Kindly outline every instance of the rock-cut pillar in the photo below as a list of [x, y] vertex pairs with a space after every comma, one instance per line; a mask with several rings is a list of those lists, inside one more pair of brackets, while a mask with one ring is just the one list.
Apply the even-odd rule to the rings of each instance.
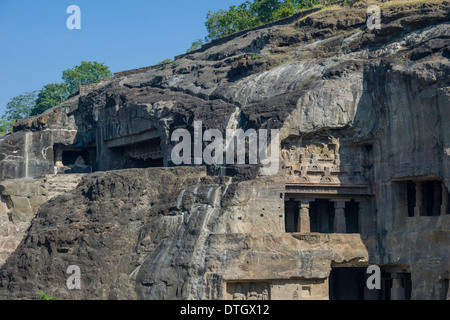
[[416, 198], [416, 202], [414, 210], [414, 216], [416, 217], [424, 215], [423, 196], [423, 182], [419, 182], [417, 181], [415, 182]]
[[346, 228], [345, 207], [345, 201], [335, 201], [334, 206], [335, 210], [334, 225], [334, 232], [337, 233], [346, 233]]
[[310, 219], [309, 210], [310, 206], [309, 201], [307, 201], [303, 200], [299, 202], [299, 211], [298, 224], [297, 231], [301, 233], [309, 233], [310, 231]]

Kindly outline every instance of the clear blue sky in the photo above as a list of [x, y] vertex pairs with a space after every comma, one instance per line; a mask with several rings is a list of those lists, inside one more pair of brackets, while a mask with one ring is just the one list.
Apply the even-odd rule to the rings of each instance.
[[[104, 62], [113, 72], [153, 65], [163, 60], [185, 52], [196, 39], [205, 37], [207, 33], [204, 24], [207, 12], [211, 10], [226, 9], [231, 5], [241, 4], [244, 0], [168, 0], [164, 1], [148, 0], [128, 0], [124, 1], [108, 0], [0, 0], [0, 116], [4, 114], [6, 104], [13, 97], [26, 92], [41, 89], [43, 85], [54, 82], [61, 82], [62, 71], [77, 65], [82, 61], [93, 61]], [[65, 12], [70, 5], [78, 5], [81, 10], [81, 30], [69, 30], [65, 24], [70, 15]]]

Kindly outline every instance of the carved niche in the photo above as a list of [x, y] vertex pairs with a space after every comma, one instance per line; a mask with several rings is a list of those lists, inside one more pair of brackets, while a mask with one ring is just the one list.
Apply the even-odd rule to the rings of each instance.
[[270, 300], [270, 286], [268, 283], [260, 282], [233, 282], [231, 283], [227, 283], [227, 290], [229, 297], [233, 300]]

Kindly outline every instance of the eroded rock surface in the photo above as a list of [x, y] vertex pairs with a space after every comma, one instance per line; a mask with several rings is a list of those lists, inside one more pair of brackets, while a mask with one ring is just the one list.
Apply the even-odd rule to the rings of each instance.
[[[0, 179], [36, 178], [53, 173], [87, 173], [76, 189], [38, 206], [39, 210], [24, 240], [0, 270], [0, 296], [7, 298], [34, 298], [41, 289], [57, 298], [120, 299], [305, 299], [352, 298], [433, 299], [448, 298], [449, 268], [450, 109], [449, 68], [450, 5], [446, 0], [423, 3], [380, 3], [383, 20], [380, 30], [369, 31], [366, 27], [367, 9], [364, 5], [313, 12], [218, 40], [192, 53], [179, 56], [172, 63], [123, 72], [96, 85], [80, 88], [80, 93], [44, 114], [16, 123], [14, 133], [0, 138]], [[280, 169], [274, 177], [260, 177], [256, 166], [200, 167], [171, 167], [172, 133], [181, 127], [192, 132], [194, 121], [201, 121], [204, 129], [280, 129]], [[371, 264], [381, 265], [384, 277], [392, 280], [392, 288], [383, 287], [383, 295], [357, 286], [364, 286], [364, 268]], [[68, 265], [78, 265], [82, 273], [82, 290], [68, 290], [65, 284]], [[343, 293], [341, 284], [349, 279], [361, 279]]]
[[54, 197], [72, 190], [77, 186], [83, 175], [76, 174], [70, 175], [48, 175], [42, 178], [5, 180], [0, 183], [0, 265], [3, 265], [10, 254], [14, 251], [25, 236], [32, 220], [37, 213], [41, 205], [50, 199]]

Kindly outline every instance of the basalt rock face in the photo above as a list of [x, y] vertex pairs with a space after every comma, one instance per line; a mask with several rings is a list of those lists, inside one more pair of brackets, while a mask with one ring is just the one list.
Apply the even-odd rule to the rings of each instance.
[[[284, 233], [283, 200], [280, 196], [284, 191], [283, 185], [267, 181], [235, 181], [230, 177], [207, 177], [205, 167], [169, 168], [134, 169], [94, 174], [85, 177], [75, 190], [54, 198], [42, 205], [20, 247], [10, 257], [0, 272], [2, 298], [34, 298], [42, 290], [61, 299], [212, 299], [225, 298], [223, 277], [238, 281], [243, 276], [255, 279], [278, 279], [289, 283], [294, 276], [306, 283], [320, 280], [321, 287], [317, 288], [317, 296], [326, 294], [326, 278], [330, 268], [329, 261], [365, 260], [368, 252], [357, 235], [353, 239], [359, 246], [339, 245], [342, 240], [336, 235], [325, 235], [298, 239]], [[65, 284], [67, 277], [66, 270], [69, 265], [79, 265], [82, 275], [82, 290], [68, 290]]]
[[[6, 298], [34, 298], [41, 289], [57, 298], [118, 299], [263, 299], [393, 298], [439, 299], [446, 295], [449, 272], [450, 103], [450, 4], [445, 1], [409, 4], [381, 3], [382, 21], [380, 29], [371, 31], [366, 28], [367, 10], [363, 3], [351, 8], [315, 11], [223, 39], [194, 52], [179, 56], [168, 64], [123, 72], [94, 86], [80, 88], [80, 94], [41, 115], [17, 122], [13, 134], [0, 138], [0, 179], [34, 178], [56, 173], [87, 173], [76, 189], [42, 204], [22, 242], [0, 270], [0, 296]], [[203, 130], [216, 129], [225, 134], [226, 129], [280, 129], [280, 166], [276, 176], [258, 176], [258, 166], [174, 167], [171, 151], [177, 142], [170, 139], [177, 128], [193, 132], [194, 122], [201, 121]], [[392, 278], [392, 289], [384, 286], [382, 294], [364, 288], [365, 282], [348, 284], [349, 279], [364, 278], [361, 270], [371, 264], [379, 265], [387, 278]], [[68, 265], [80, 266], [82, 290], [69, 290], [66, 286]], [[340, 290], [345, 282], [349, 292]]]
[[52, 198], [75, 188], [83, 175], [71, 174], [73, 175], [48, 175], [44, 178], [26, 179], [19, 179], [5, 180], [0, 183], [0, 265], [3, 265], [11, 253], [15, 250], [22, 240], [25, 235], [27, 230], [41, 205]]

